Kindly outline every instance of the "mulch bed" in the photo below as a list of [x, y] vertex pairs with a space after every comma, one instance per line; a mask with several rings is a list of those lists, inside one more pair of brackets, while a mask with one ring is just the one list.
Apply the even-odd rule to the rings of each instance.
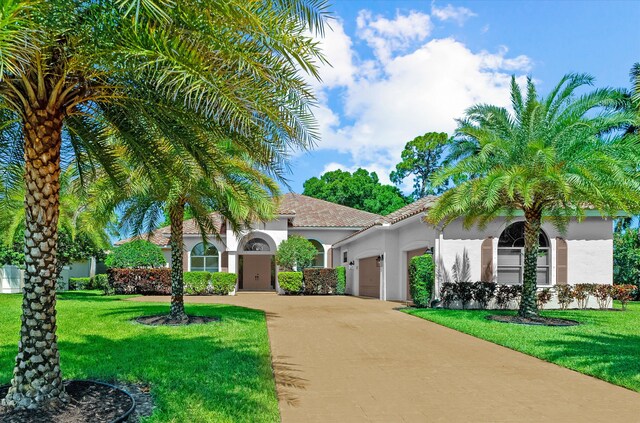
[[160, 314], [162, 315], [144, 316], [136, 318], [135, 321], [142, 324], [152, 326], [176, 326], [196, 324], [203, 324], [220, 321], [220, 318], [216, 317], [198, 316], [188, 315], [186, 320], [179, 320], [173, 319], [167, 314]]
[[557, 318], [539, 317], [533, 317], [527, 318], [514, 315], [487, 315], [486, 319], [499, 322], [506, 323], [529, 325], [550, 326], [575, 326], [581, 324], [574, 320]]
[[[84, 423], [88, 422], [97, 423], [108, 423], [121, 420], [135, 405], [134, 399], [125, 392], [112, 386], [92, 381], [67, 381], [64, 389], [71, 399], [68, 403], [57, 406], [51, 406], [37, 410], [8, 411], [5, 407], [0, 406], [0, 421], [4, 423]], [[9, 386], [2, 386], [0, 390], [0, 397], [4, 397], [8, 391]]]

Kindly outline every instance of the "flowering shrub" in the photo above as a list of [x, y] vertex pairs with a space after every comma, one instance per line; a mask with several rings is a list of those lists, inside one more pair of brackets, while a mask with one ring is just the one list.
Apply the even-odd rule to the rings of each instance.
[[590, 294], [594, 293], [595, 284], [581, 283], [579, 284], [575, 284], [573, 292], [579, 308], [584, 309], [586, 308]]
[[572, 285], [557, 285], [556, 287], [558, 302], [562, 310], [566, 310], [573, 300], [574, 298], [574, 291]]
[[599, 284], [594, 287], [593, 294], [597, 301], [598, 305], [600, 309], [606, 309], [608, 308], [612, 293], [612, 285], [603, 284]]
[[124, 269], [111, 268], [107, 270], [109, 285], [115, 294], [129, 294], [152, 295], [169, 295], [171, 292], [171, 277], [169, 268]]
[[537, 296], [536, 300], [538, 309], [543, 309], [545, 305], [546, 304], [552, 299], [552, 295], [551, 288], [545, 288], [537, 292]]
[[624, 310], [626, 309], [626, 305], [633, 297], [634, 292], [636, 289], [636, 285], [626, 284], [622, 285], [613, 285], [611, 290], [612, 290], [612, 298], [621, 302], [622, 308]]

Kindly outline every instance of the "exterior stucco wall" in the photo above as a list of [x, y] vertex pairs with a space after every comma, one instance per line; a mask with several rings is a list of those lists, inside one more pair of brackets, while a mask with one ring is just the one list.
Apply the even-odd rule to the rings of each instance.
[[[288, 235], [298, 235], [310, 240], [312, 239], [321, 243], [324, 247], [325, 257], [324, 266], [329, 267], [328, 259], [329, 257], [329, 251], [335, 243], [345, 238], [356, 231], [352, 229], [326, 229], [318, 228], [320, 229], [310, 228], [289, 228]], [[340, 260], [340, 258], [334, 256], [334, 266], [341, 265], [341, 262], [335, 260]]]
[[[359, 295], [358, 285], [359, 285], [359, 259], [385, 254], [385, 236], [381, 230], [371, 230], [361, 237], [340, 247], [336, 252], [338, 261], [336, 262], [346, 266], [346, 277], [347, 281], [346, 288], [346, 293], [352, 295]], [[384, 271], [386, 263], [380, 268], [383, 273], [380, 280], [381, 292], [385, 285], [385, 276]], [[342, 263], [343, 252], [347, 252], [347, 263]], [[355, 263], [352, 267], [347, 264], [352, 261]], [[381, 293], [381, 300], [385, 296]]]

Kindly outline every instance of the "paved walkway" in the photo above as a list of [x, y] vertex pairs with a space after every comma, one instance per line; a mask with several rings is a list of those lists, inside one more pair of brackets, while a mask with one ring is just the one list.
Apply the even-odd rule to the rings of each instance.
[[[640, 394], [580, 374], [394, 310], [395, 303], [349, 297], [290, 297], [256, 293], [242, 293], [234, 297], [188, 297], [187, 302], [224, 303], [262, 309], [266, 311], [281, 414], [283, 422], [494, 422], [571, 422], [640, 421]], [[147, 297], [141, 300], [168, 301], [166, 297]]]

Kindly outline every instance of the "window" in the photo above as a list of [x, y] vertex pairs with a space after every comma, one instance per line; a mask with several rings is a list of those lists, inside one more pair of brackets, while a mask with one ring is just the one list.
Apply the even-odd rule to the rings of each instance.
[[191, 251], [191, 255], [190, 260], [191, 264], [190, 271], [196, 271], [219, 272], [219, 251], [212, 245], [204, 243], [198, 243]]
[[[498, 283], [503, 284], [523, 284], [524, 256], [524, 222], [516, 222], [507, 227], [500, 236], [498, 244]], [[540, 247], [539, 251], [537, 267], [537, 285], [550, 285], [550, 255], [549, 242], [545, 234], [541, 232], [539, 240]]]
[[314, 261], [312, 264], [312, 267], [324, 267], [325, 263], [325, 254], [323, 245], [318, 241], [313, 239], [308, 240], [316, 247], [317, 251]]
[[347, 263], [348, 259], [348, 254], [347, 254], [348, 252], [346, 251], [344, 252], [343, 253], [343, 263]]
[[245, 245], [244, 247], [244, 251], [252, 251], [257, 252], [266, 251], [270, 251], [270, 249], [269, 245], [264, 239], [260, 238], [253, 238], [249, 240], [248, 240]]

